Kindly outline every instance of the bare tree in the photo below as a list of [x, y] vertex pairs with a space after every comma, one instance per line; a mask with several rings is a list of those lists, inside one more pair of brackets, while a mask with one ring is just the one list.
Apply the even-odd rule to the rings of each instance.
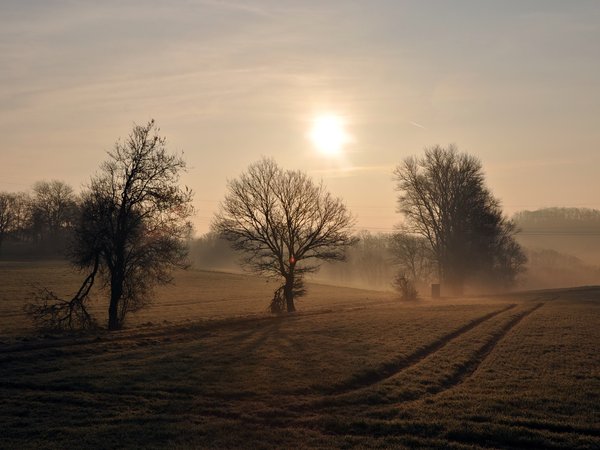
[[[178, 186], [179, 175], [186, 167], [184, 160], [178, 155], [167, 153], [165, 138], [159, 136], [154, 121], [150, 121], [146, 126], [135, 126], [125, 142], [118, 141], [109, 157], [82, 196], [81, 215], [75, 229], [76, 235], [72, 253], [72, 263], [78, 268], [88, 273], [79, 291], [69, 303], [85, 304], [95, 277], [98, 272], [110, 291], [108, 314], [108, 329], [113, 330], [121, 328], [128, 312], [135, 311], [148, 304], [154, 285], [171, 282], [171, 269], [186, 266], [185, 258], [187, 250], [185, 243], [192, 228], [188, 220], [192, 212], [191, 202], [192, 194], [187, 188], [183, 189]], [[47, 302], [46, 309], [58, 303], [50, 296], [46, 295], [41, 298]], [[62, 307], [63, 314], [74, 309], [68, 307]]]
[[527, 257], [521, 245], [515, 240], [514, 236], [518, 231], [514, 222], [505, 219], [500, 222], [497, 232], [492, 241], [492, 254], [494, 256], [488, 264], [489, 269], [483, 274], [494, 277], [488, 282], [500, 287], [508, 287], [514, 284], [518, 275], [526, 270]]
[[[423, 158], [408, 158], [394, 170], [398, 199], [398, 210], [405, 215], [408, 230], [426, 239], [430, 246], [438, 266], [439, 275], [442, 282], [448, 284], [455, 293], [460, 293], [467, 277], [476, 273], [486, 272], [492, 274], [501, 267], [512, 272], [503, 278], [513, 278], [523, 265], [525, 257], [513, 237], [516, 231], [513, 224], [503, 216], [498, 202], [485, 186], [481, 163], [474, 157], [457, 151], [453, 145], [446, 149], [437, 146], [426, 150]], [[511, 257], [511, 264], [497, 264], [498, 260]], [[509, 250], [512, 256], [504, 251]]]
[[15, 195], [10, 193], [0, 192], [0, 252], [2, 247], [3, 242], [9, 232], [13, 228], [15, 221]]
[[361, 230], [354, 234], [357, 239], [357, 243], [347, 250], [345, 264], [322, 264], [317, 280], [332, 281], [336, 283], [356, 287], [374, 289], [389, 289], [391, 279], [395, 276], [394, 257], [391, 251], [391, 234], [383, 233], [372, 233], [366, 230]]
[[64, 232], [68, 230], [72, 229], [77, 216], [77, 205], [75, 195], [71, 186], [59, 180], [54, 180], [50, 181], [42, 181], [35, 183], [31, 200], [31, 213], [32, 227], [36, 240], [57, 242], [57, 240], [64, 241]]
[[390, 252], [392, 256], [392, 262], [396, 265], [398, 272], [397, 278], [401, 275], [415, 285], [422, 287], [430, 282], [435, 269], [435, 257], [426, 239], [420, 236], [409, 233], [406, 230], [400, 229], [390, 237]]
[[271, 159], [263, 159], [249, 167], [246, 173], [228, 183], [228, 192], [212, 224], [212, 230], [232, 243], [233, 248], [244, 253], [243, 264], [256, 273], [274, 277], [283, 277], [285, 283], [275, 293], [272, 310], [284, 301], [288, 312], [295, 311], [294, 298], [304, 293], [302, 279], [305, 274], [318, 270], [320, 261], [344, 260], [346, 248], [355, 242], [350, 233], [353, 219], [343, 202], [326, 191], [322, 183], [317, 185], [304, 172], [283, 170]]
[[381, 233], [373, 234], [365, 229], [356, 233], [357, 242], [348, 253], [348, 262], [341, 269], [349, 269], [348, 264], [349, 262], [355, 266], [356, 271], [353, 275], [357, 280], [361, 280], [371, 287], [381, 286], [381, 281], [385, 280], [385, 284], [390, 283], [386, 274], [386, 269], [389, 265], [390, 261], [389, 246], [389, 235]]
[[12, 194], [14, 197], [13, 205], [14, 215], [13, 226], [11, 230], [11, 236], [18, 241], [25, 241], [31, 238], [32, 216], [31, 206], [32, 204], [30, 194], [26, 192], [19, 192]]

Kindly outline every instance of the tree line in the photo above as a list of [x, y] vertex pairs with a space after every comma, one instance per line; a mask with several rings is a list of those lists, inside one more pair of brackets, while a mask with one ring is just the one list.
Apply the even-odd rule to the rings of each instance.
[[550, 207], [541, 209], [534, 211], [521, 211], [515, 214], [513, 218], [519, 226], [531, 233], [541, 233], [559, 230], [566, 233], [570, 232], [581, 234], [594, 234], [596, 235], [600, 233], [600, 211], [595, 209], [587, 208]]
[[[419, 285], [436, 279], [452, 293], [461, 293], [465, 284], [480, 279], [509, 287], [524, 266], [526, 259], [514, 236], [517, 230], [513, 222], [503, 215], [499, 202], [486, 187], [481, 163], [477, 158], [460, 152], [453, 146], [446, 148], [436, 146], [425, 150], [424, 156], [406, 158], [394, 171], [398, 208], [404, 219], [395, 234], [385, 239], [354, 233], [355, 218], [341, 199], [332, 195], [321, 182], [316, 182], [302, 171], [282, 169], [273, 159], [264, 158], [253, 164], [239, 177], [228, 182], [226, 195], [211, 225], [211, 232], [221, 241], [227, 241], [240, 256], [243, 267], [262, 276], [280, 279], [281, 283], [273, 294], [270, 306], [272, 312], [295, 311], [295, 300], [306, 293], [305, 277], [318, 271], [323, 264], [347, 260], [349, 254], [366, 255], [395, 268], [394, 282], [405, 299], [415, 297]], [[181, 155], [168, 152], [165, 139], [153, 121], [143, 126], [135, 125], [127, 138], [117, 143], [77, 198], [69, 186], [57, 181], [37, 183], [30, 194], [1, 194], [0, 199], [1, 240], [57, 243], [67, 249], [70, 262], [84, 275], [81, 287], [71, 298], [62, 298], [50, 290], [42, 290], [27, 309], [39, 325], [52, 328], [73, 328], [94, 326], [94, 321], [86, 307], [98, 278], [108, 304], [108, 329], [121, 329], [127, 314], [144, 306], [151, 300], [153, 286], [170, 282], [172, 269], [186, 266], [188, 245], [191, 235], [192, 191], [179, 185], [179, 176], [187, 167]]]
[[13, 255], [28, 255], [33, 256], [54, 255], [60, 252], [68, 242], [79, 213], [79, 199], [75, 194], [73, 188], [62, 181], [53, 180], [51, 181], [41, 181], [34, 184], [31, 191], [14, 193], [6, 192], [0, 192], [0, 255], [5, 251], [7, 244], [11, 246], [10, 250]]

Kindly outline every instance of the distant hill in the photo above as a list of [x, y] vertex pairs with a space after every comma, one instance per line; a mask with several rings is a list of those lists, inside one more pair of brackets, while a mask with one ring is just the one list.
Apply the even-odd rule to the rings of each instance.
[[531, 231], [545, 232], [552, 231], [562, 231], [570, 233], [575, 232], [582, 234], [600, 234], [600, 210], [585, 208], [578, 208], [555, 207], [551, 208], [546, 208], [533, 211], [521, 211], [516, 213], [513, 218], [522, 228]]
[[527, 269], [520, 283], [521, 287], [525, 289], [534, 289], [600, 285], [600, 265], [594, 266], [583, 261], [578, 257], [556, 251], [552, 249], [534, 249], [526, 248], [526, 252], [528, 259]]
[[585, 208], [560, 208], [556, 207], [540, 209], [535, 211], [520, 211], [512, 217], [521, 231], [516, 237], [522, 245], [530, 249], [549, 249], [565, 254], [574, 256], [591, 265], [600, 265], [600, 210]]

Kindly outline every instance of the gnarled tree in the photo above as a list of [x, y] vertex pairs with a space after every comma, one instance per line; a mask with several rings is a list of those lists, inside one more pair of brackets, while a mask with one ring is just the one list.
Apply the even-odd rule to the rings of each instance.
[[[80, 221], [75, 226], [76, 236], [72, 253], [72, 262], [76, 267], [89, 273], [78, 292], [69, 303], [85, 304], [97, 271], [109, 290], [108, 329], [120, 329], [127, 313], [139, 309], [149, 302], [153, 286], [170, 282], [172, 268], [184, 267], [187, 248], [185, 241], [189, 236], [191, 229], [188, 219], [192, 212], [191, 201], [192, 191], [178, 187], [179, 173], [187, 167], [181, 156], [167, 153], [165, 138], [159, 136], [153, 120], [144, 126], [135, 125], [126, 142], [117, 142], [107, 161], [102, 164], [99, 174], [94, 177], [82, 196]], [[63, 305], [62, 310], [54, 306], [54, 310], [70, 314], [74, 311], [81, 311], [81, 307], [73, 308]], [[57, 304], [56, 298], [45, 295], [46, 308]], [[52, 314], [43, 316], [43, 301], [37, 311], [38, 316], [52, 318]]]
[[272, 159], [263, 159], [249, 167], [247, 171], [238, 178], [228, 183], [228, 192], [212, 225], [212, 230], [232, 243], [233, 248], [242, 252], [244, 256], [242, 263], [254, 272], [271, 277], [282, 277], [285, 283], [276, 291], [272, 309], [276, 310], [278, 301], [284, 302], [288, 312], [295, 311], [294, 298], [304, 293], [302, 279], [305, 274], [318, 270], [319, 261], [344, 260], [345, 249], [355, 241], [350, 232], [353, 219], [343, 202], [326, 191], [322, 183], [317, 185], [304, 172], [281, 169]]

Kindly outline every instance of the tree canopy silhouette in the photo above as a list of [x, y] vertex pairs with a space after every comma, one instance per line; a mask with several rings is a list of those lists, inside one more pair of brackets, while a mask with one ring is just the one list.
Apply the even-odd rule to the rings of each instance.
[[50, 252], [56, 252], [59, 248], [63, 250], [79, 213], [77, 199], [71, 186], [58, 180], [36, 182], [33, 188], [33, 195], [30, 201], [30, 209], [31, 231], [33, 240]]
[[407, 230], [425, 238], [429, 244], [438, 268], [440, 279], [456, 293], [460, 293], [467, 278], [478, 277], [500, 284], [510, 284], [523, 267], [526, 259], [519, 245], [514, 239], [516, 228], [513, 222], [503, 216], [499, 202], [490, 192], [485, 185], [482, 167], [479, 159], [464, 153], [459, 153], [453, 145], [446, 149], [436, 146], [425, 150], [423, 158], [408, 157], [395, 169], [394, 174], [398, 196], [398, 210], [405, 215]]
[[232, 243], [233, 248], [244, 253], [243, 264], [254, 272], [268, 276], [284, 278], [284, 283], [275, 293], [272, 310], [277, 312], [284, 304], [288, 312], [295, 311], [294, 298], [304, 294], [302, 279], [305, 274], [318, 270], [319, 261], [344, 260], [345, 249], [356, 241], [351, 236], [350, 229], [353, 224], [353, 219], [343, 202], [326, 191], [322, 183], [317, 184], [303, 172], [282, 169], [271, 159], [263, 159], [249, 166], [248, 170], [235, 180], [229, 181], [227, 194], [212, 224], [212, 230]]
[[[125, 142], [118, 141], [109, 156], [82, 195], [81, 214], [75, 228], [75, 237], [71, 258], [73, 264], [78, 268], [89, 273], [77, 294], [71, 300], [59, 302], [55, 294], [46, 292], [36, 309], [30, 307], [30, 312], [40, 321], [50, 325], [58, 323], [59, 319], [71, 328], [74, 322], [84, 326], [90, 322], [84, 306], [97, 272], [109, 290], [108, 329], [113, 330], [121, 328], [128, 312], [137, 310], [148, 304], [154, 285], [171, 282], [171, 269], [185, 266], [186, 242], [192, 228], [188, 220], [192, 212], [191, 191], [178, 185], [180, 173], [187, 167], [181, 156], [167, 152], [165, 138], [158, 135], [159, 131], [153, 120], [143, 126], [135, 125]], [[70, 317], [74, 315], [81, 320], [64, 320], [65, 315]]]

